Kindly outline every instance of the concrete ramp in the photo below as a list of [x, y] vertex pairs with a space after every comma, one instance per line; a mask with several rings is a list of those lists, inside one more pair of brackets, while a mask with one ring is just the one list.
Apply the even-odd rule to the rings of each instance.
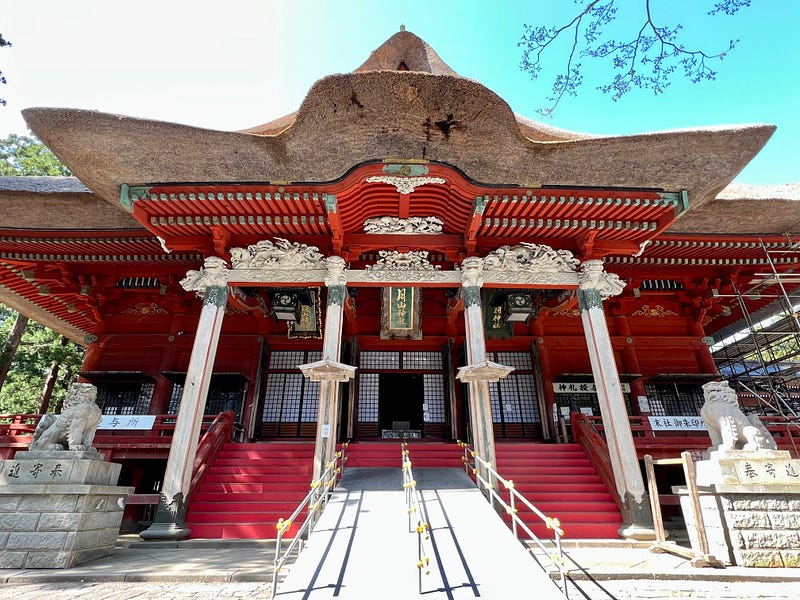
[[[388, 600], [413, 598], [420, 594], [420, 584], [416, 533], [409, 533], [401, 469], [349, 468], [345, 473], [302, 553], [279, 588], [277, 598], [304, 599]], [[450, 468], [421, 468], [414, 471], [431, 527], [430, 574], [421, 576], [421, 597], [430, 599], [505, 598], [535, 597], [539, 600], [562, 598], [560, 592], [519, 543], [462, 470]]]

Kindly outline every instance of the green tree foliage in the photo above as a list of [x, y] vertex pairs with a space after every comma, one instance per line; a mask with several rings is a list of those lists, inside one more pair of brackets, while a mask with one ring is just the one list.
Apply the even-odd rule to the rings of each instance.
[[19, 175], [24, 176], [70, 176], [71, 172], [67, 169], [49, 149], [36, 138], [12, 134], [4, 139], [0, 139], [0, 175], [7, 176]]
[[[11, 368], [0, 391], [0, 413], [20, 413], [37, 412], [46, 376], [54, 362], [59, 363], [59, 374], [50, 403], [51, 408], [62, 400], [82, 363], [84, 349], [72, 342], [62, 343], [62, 336], [37, 323], [29, 321], [16, 354], [11, 359]], [[36, 138], [12, 134], [8, 138], [0, 140], [0, 176], [66, 176], [71, 174], [46, 147]], [[0, 350], [3, 350], [17, 315], [15, 311], [0, 304]]]
[[[670, 2], [657, 3], [661, 13], [656, 14], [653, 0], [639, 0], [623, 3], [618, 0], [574, 0], [577, 7], [570, 17], [556, 25], [524, 25], [525, 31], [518, 45], [524, 49], [520, 68], [536, 80], [542, 72], [545, 53], [552, 55], [559, 51], [556, 42], [563, 39], [568, 46], [567, 58], [554, 80], [551, 95], [547, 98], [548, 106], [537, 111], [544, 116], [551, 115], [565, 94], [575, 96], [583, 82], [583, 60], [609, 61], [614, 74], [609, 82], [597, 87], [604, 93], [610, 94], [615, 101], [635, 88], [652, 90], [656, 94], [662, 93], [674, 77], [681, 74], [694, 83], [715, 79], [717, 72], [710, 65], [722, 59], [737, 45], [738, 39], [730, 40], [726, 48], [712, 51], [686, 47], [681, 40], [683, 25], [675, 21], [681, 17]], [[708, 16], [734, 15], [742, 8], [750, 5], [751, 0], [715, 0], [712, 5], [706, 0], [709, 5]], [[624, 5], [624, 15], [640, 14], [642, 19], [630, 21], [635, 25], [629, 30], [620, 30], [616, 21], [619, 3]], [[674, 24], [664, 24], [671, 19]]]
[[[51, 408], [62, 401], [70, 385], [79, 371], [83, 360], [85, 349], [71, 341], [62, 345], [62, 336], [31, 320], [26, 329], [19, 347], [12, 360], [11, 369], [0, 393], [0, 413], [33, 413], [37, 412], [44, 385], [44, 380], [54, 360], [60, 364], [59, 375], [50, 404]], [[5, 342], [16, 318], [16, 312], [0, 303], [0, 345]]]

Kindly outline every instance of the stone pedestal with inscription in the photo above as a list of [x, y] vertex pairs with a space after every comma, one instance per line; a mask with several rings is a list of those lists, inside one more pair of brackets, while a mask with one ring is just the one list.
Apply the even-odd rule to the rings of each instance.
[[0, 568], [68, 568], [114, 553], [126, 497], [134, 488], [117, 486], [121, 465], [107, 462], [95, 451], [49, 451], [35, 450], [18, 452], [13, 459], [0, 460]]
[[[711, 554], [726, 564], [751, 567], [800, 567], [800, 460], [795, 460], [785, 451], [767, 450], [751, 451], [736, 450], [724, 452], [711, 451], [709, 459], [695, 462], [700, 504]], [[691, 501], [685, 488], [674, 488], [680, 496], [681, 505], [693, 547], [697, 548], [697, 530], [690, 506]]]

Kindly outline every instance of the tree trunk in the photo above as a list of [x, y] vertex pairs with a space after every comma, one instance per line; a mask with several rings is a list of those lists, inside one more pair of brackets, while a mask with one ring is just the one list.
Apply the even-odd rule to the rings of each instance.
[[[43, 391], [40, 397], [38, 410], [39, 414], [45, 414], [48, 410], [53, 391], [60, 371], [60, 362], [53, 360], [46, 376]], [[62, 347], [67, 345], [69, 341], [66, 337], [62, 336], [60, 342]]]
[[1, 390], [20, 342], [23, 334], [28, 322], [28, 317], [18, 313], [17, 317], [10, 333], [4, 349], [0, 355], [0, 390]]

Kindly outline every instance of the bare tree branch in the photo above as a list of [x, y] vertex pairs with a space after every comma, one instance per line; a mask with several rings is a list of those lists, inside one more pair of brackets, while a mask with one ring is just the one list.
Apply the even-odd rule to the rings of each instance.
[[[11, 42], [10, 42], [3, 37], [2, 33], [0, 33], [0, 48], [7, 46], [12, 46]], [[0, 71], [0, 84], [6, 84], [6, 79], [1, 70]], [[4, 106], [7, 104], [5, 99], [0, 98], [0, 106]]]
[[[617, 18], [616, 0], [575, 0], [576, 4], [583, 5], [578, 14], [561, 26], [539, 26], [525, 25], [525, 31], [518, 45], [524, 48], [520, 67], [536, 80], [541, 74], [544, 53], [553, 46], [559, 38], [571, 35], [570, 49], [564, 69], [555, 77], [551, 94], [547, 98], [548, 106], [537, 111], [544, 116], [551, 115], [566, 94], [575, 96], [583, 80], [581, 58], [610, 59], [615, 73], [610, 83], [597, 86], [600, 91], [610, 94], [615, 101], [635, 88], [652, 90], [654, 94], [662, 93], [670, 84], [676, 70], [680, 67], [684, 76], [694, 83], [715, 79], [717, 72], [709, 66], [708, 61], [721, 60], [737, 45], [738, 40], [731, 40], [727, 48], [716, 53], [700, 49], [688, 49], [680, 42], [681, 24], [673, 26], [658, 26], [651, 11], [651, 0], [640, 0], [644, 7], [642, 25], [627, 38], [603, 40], [605, 27]], [[717, 2], [707, 14], [714, 16], [720, 14], [733, 15], [740, 9], [750, 5], [751, 0], [722, 0]]]

